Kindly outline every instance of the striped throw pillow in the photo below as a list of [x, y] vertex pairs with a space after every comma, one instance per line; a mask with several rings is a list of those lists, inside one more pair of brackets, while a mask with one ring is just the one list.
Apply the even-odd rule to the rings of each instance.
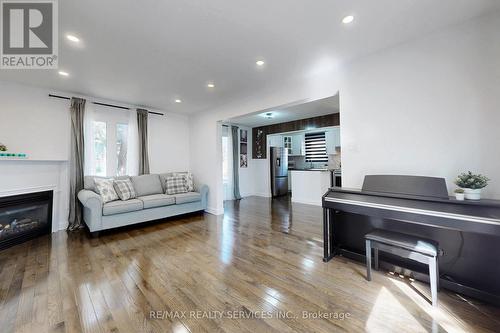
[[132, 183], [130, 179], [124, 179], [122, 180], [115, 180], [113, 185], [116, 192], [119, 197], [122, 201], [127, 201], [125, 200], [133, 199], [137, 197], [135, 190]]
[[170, 195], [182, 193], [187, 193], [188, 191], [186, 184], [186, 177], [182, 176], [171, 176], [166, 178], [165, 184], [166, 188], [166, 193]]

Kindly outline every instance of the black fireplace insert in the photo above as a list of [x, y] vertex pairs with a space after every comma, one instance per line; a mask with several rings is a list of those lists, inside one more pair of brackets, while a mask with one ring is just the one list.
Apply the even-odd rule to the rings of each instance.
[[0, 250], [23, 242], [42, 235], [51, 233], [52, 225], [53, 191], [43, 191], [45, 192], [30, 193], [5, 197], [0, 197]]

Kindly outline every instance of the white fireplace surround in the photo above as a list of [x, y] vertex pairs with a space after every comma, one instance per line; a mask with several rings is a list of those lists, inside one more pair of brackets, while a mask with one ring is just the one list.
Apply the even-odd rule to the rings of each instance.
[[52, 232], [66, 229], [67, 225], [69, 185], [68, 178], [68, 161], [60, 160], [34, 160], [27, 159], [23, 160], [0, 160], [0, 173], [1, 177], [0, 186], [0, 197], [12, 196], [15, 195], [53, 190], [53, 203]]

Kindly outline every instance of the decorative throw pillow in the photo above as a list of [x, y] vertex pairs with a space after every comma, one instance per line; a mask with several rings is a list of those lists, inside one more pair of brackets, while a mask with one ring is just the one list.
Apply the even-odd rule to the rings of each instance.
[[130, 179], [124, 179], [120, 180], [114, 180], [114, 188], [119, 198], [123, 201], [136, 198], [137, 196], [134, 188], [132, 183]]
[[103, 203], [105, 203], [113, 201], [120, 199], [119, 198], [113, 186], [113, 179], [102, 179], [96, 178], [94, 179], [97, 191], [100, 195], [103, 201]]
[[183, 172], [185, 173], [175, 173], [175, 176], [181, 176], [185, 178], [186, 186], [188, 192], [190, 192], [194, 191], [194, 182], [192, 173], [188, 172]]
[[166, 193], [170, 195], [189, 192], [188, 191], [186, 185], [186, 177], [182, 176], [171, 176], [166, 178], [165, 184], [166, 188]]

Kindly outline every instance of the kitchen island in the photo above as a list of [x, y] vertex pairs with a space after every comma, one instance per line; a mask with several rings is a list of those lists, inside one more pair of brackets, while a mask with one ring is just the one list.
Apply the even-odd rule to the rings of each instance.
[[322, 196], [326, 193], [330, 186], [331, 178], [331, 171], [327, 169], [290, 169], [291, 192], [292, 194], [291, 198], [292, 202], [295, 202], [314, 205], [321, 206], [322, 202]]

